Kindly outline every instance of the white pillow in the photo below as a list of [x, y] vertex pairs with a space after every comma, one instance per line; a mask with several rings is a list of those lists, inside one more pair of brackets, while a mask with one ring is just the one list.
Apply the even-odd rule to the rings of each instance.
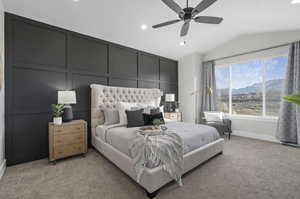
[[135, 103], [119, 102], [118, 102], [116, 106], [116, 108], [119, 112], [119, 117], [121, 126], [122, 125], [127, 125], [128, 121], [127, 123], [127, 116], [125, 111], [127, 110], [131, 110], [132, 107], [136, 107], [138, 105]]
[[102, 110], [104, 114], [105, 120], [104, 126], [105, 124], [105, 126], [115, 124], [119, 124], [120, 120], [119, 119], [119, 111], [117, 109], [103, 108]]
[[159, 109], [160, 107], [160, 113], [161, 111], [164, 115], [164, 106], [160, 106]]
[[221, 112], [216, 112], [210, 111], [212, 112], [207, 111], [209, 112], [204, 112], [205, 118], [207, 122], [221, 122], [222, 120], [222, 116]]
[[148, 103], [136, 103], [137, 107], [144, 108], [151, 106], [149, 107], [155, 107], [155, 103], [156, 102], [152, 101]]
[[156, 108], [155, 103], [153, 100], [152, 102], [146, 103], [148, 104], [144, 103], [137, 103], [137, 107], [140, 108], [144, 109], [143, 113], [150, 114], [151, 110], [152, 109]]

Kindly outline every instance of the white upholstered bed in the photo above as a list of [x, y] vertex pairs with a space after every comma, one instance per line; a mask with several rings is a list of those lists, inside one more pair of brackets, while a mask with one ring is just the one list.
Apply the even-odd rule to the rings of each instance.
[[[97, 134], [96, 128], [104, 124], [104, 116], [101, 110], [103, 108], [115, 108], [117, 102], [121, 101], [124, 102], [147, 103], [154, 101], [157, 106], [160, 104], [161, 94], [160, 89], [146, 89], [134, 88], [112, 87], [93, 84], [91, 87], [92, 94], [91, 101], [91, 117], [92, 139], [92, 145], [102, 154], [111, 161], [124, 172], [134, 180], [136, 181], [136, 174], [133, 168], [133, 164], [132, 159], [128, 155], [107, 142], [98, 135]], [[218, 138], [202, 146], [184, 154], [184, 173], [194, 168], [200, 164], [217, 155], [222, 153], [223, 149], [224, 141], [222, 138]], [[146, 169], [139, 183], [147, 192], [150, 197], [153, 197], [159, 188], [173, 180], [162, 170], [161, 166], [160, 167]]]

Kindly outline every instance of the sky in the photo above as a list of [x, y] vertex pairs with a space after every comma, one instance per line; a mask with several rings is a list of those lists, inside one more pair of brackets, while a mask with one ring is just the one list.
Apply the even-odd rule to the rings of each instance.
[[[232, 88], [234, 89], [243, 88], [252, 85], [256, 83], [260, 83], [262, 82], [264, 67], [265, 69], [265, 75], [266, 81], [276, 79], [284, 79], [287, 64], [288, 60], [287, 56], [283, 56], [264, 60], [256, 60], [243, 63], [235, 64], [231, 65], [232, 75]], [[229, 68], [230, 67], [226, 66], [215, 67], [216, 80], [218, 89], [229, 88], [230, 81], [229, 78]]]

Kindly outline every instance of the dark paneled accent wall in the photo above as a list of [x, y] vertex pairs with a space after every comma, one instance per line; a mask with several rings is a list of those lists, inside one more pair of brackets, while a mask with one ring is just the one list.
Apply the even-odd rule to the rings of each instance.
[[147, 88], [159, 88], [165, 92], [178, 94], [177, 79], [177, 62], [172, 60], [115, 44], [45, 24], [7, 13], [5, 17], [5, 30], [6, 64], [5, 70], [6, 86], [6, 157], [8, 165], [44, 158], [48, 156], [48, 122], [52, 120], [50, 109], [50, 105], [56, 103], [57, 90], [75, 89], [77, 93], [77, 104], [73, 107], [75, 118], [90, 121], [90, 90], [89, 85], [93, 83], [116, 86]]

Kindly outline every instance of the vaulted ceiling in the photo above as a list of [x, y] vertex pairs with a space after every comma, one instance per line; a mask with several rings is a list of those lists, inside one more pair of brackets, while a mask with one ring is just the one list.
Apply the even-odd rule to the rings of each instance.
[[[200, 15], [219, 16], [224, 18], [223, 24], [217, 25], [212, 25], [192, 23], [190, 29], [188, 36], [184, 38], [180, 38], [179, 33], [182, 22], [159, 29], [153, 30], [151, 26], [158, 23], [174, 19], [178, 17], [174, 12], [167, 7], [159, 0], [80, 0], [76, 2], [72, 0], [4, 0], [5, 11], [71, 30], [92, 36], [142, 50], [159, 55], [171, 58], [178, 59], [188, 54], [195, 52], [203, 53], [232, 38], [241, 34], [250, 33], [300, 29], [300, 4], [291, 5], [291, 0], [219, 0]], [[201, 0], [190, 0], [190, 5], [195, 7]], [[187, 2], [184, 0], [175, 0], [183, 8]], [[139, 27], [143, 24], [147, 24], [149, 28], [143, 32]], [[180, 46], [179, 43], [183, 40], [187, 42], [185, 46]]]

